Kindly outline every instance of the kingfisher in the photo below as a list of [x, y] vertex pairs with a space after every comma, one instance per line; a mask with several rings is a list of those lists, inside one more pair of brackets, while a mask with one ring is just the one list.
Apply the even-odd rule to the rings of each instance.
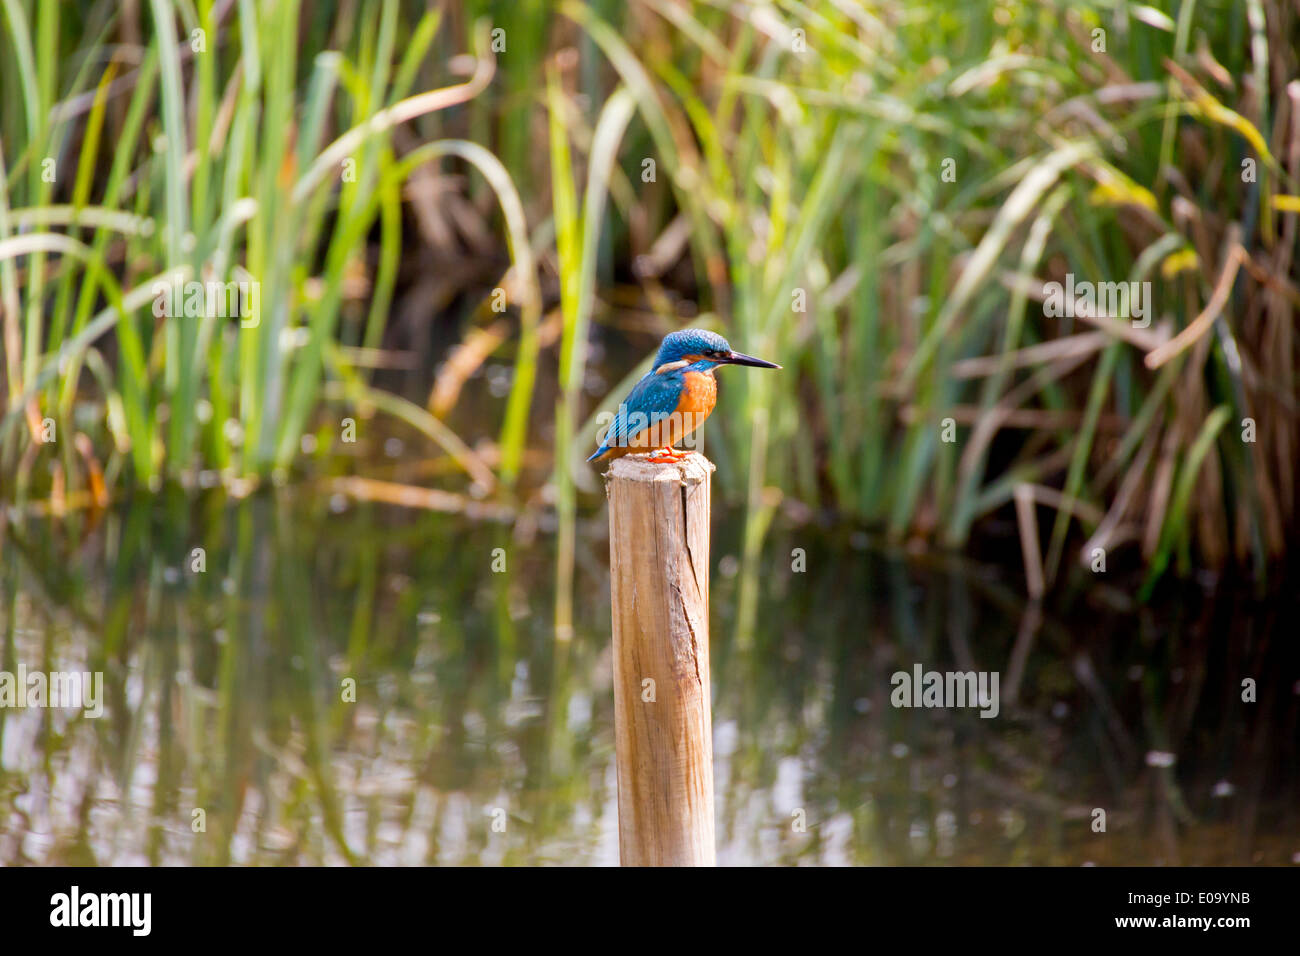
[[599, 448], [587, 460], [606, 460], [637, 452], [655, 451], [647, 460], [653, 462], [677, 462], [689, 455], [689, 451], [676, 452], [672, 446], [703, 423], [715, 406], [717, 390], [715, 368], [728, 364], [777, 369], [780, 365], [734, 351], [725, 338], [713, 332], [701, 329], [685, 329], [668, 334], [660, 345], [652, 370], [640, 379], [620, 406], [616, 416], [604, 435]]

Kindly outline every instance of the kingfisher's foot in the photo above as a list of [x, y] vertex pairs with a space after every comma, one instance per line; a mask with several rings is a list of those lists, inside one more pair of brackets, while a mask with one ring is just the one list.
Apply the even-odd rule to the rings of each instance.
[[678, 452], [669, 447], [659, 449], [656, 453], [644, 459], [648, 462], [655, 463], [677, 463], [686, 459], [692, 453], [689, 451], [684, 451]]

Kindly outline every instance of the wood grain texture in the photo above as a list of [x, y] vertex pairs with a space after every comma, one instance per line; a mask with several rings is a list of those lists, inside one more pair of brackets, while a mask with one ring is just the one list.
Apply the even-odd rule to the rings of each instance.
[[610, 519], [614, 689], [621, 863], [626, 866], [662, 866], [715, 865], [708, 613], [711, 475], [715, 467], [698, 453], [679, 463], [650, 463], [639, 457], [616, 458], [606, 476]]

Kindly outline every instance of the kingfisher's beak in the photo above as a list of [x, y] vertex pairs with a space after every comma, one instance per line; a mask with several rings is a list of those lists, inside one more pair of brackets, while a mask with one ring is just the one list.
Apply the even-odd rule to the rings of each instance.
[[781, 369], [780, 365], [761, 359], [740, 353], [731, 351], [723, 361], [724, 364], [734, 364], [762, 368]]

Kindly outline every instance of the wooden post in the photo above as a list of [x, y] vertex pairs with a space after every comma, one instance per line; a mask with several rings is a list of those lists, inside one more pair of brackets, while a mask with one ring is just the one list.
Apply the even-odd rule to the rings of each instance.
[[715, 467], [698, 452], [679, 463], [653, 463], [631, 456], [615, 459], [608, 473], [616, 749], [621, 864], [625, 866], [711, 866], [715, 863], [709, 632], [710, 477]]

